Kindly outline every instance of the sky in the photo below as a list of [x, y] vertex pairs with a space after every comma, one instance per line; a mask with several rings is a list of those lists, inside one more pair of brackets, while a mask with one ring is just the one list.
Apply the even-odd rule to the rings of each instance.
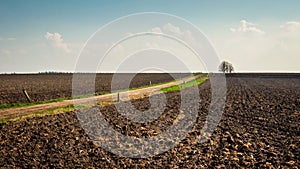
[[[177, 16], [186, 20], [200, 29], [214, 47], [221, 61], [226, 60], [233, 64], [236, 72], [300, 72], [300, 47], [300, 4], [299, 0], [251, 0], [246, 1], [234, 0], [152, 0], [96, 0], [83, 1], [79, 0], [49, 0], [45, 1], [29, 0], [25, 1], [19, 0], [1, 0], [0, 5], [0, 73], [18, 72], [17, 73], [52, 71], [62, 71], [73, 72], [76, 68], [80, 51], [84, 50], [84, 46], [91, 36], [100, 28], [110, 22], [124, 16], [142, 12], [157, 12], [166, 13]], [[181, 55], [181, 59], [186, 60], [193, 70], [197, 69], [196, 62], [191, 59], [192, 56], [181, 54], [187, 49], [176, 47], [175, 43], [165, 40], [144, 38], [142, 42], [149, 41], [146, 46], [158, 49], [168, 48], [165, 44], [169, 45]], [[189, 30], [185, 30], [175, 23], [171, 23], [166, 20], [164, 23], [156, 22], [148, 27], [147, 30], [164, 32], [175, 30], [185, 36]], [[141, 41], [132, 41], [118, 46], [123, 51], [119, 53], [108, 55], [107, 64], [111, 64], [125, 58], [120, 58], [118, 54], [125, 54], [124, 50], [128, 50], [127, 55], [131, 54], [127, 46], [137, 45]], [[141, 28], [148, 20], [137, 20], [133, 23], [124, 24], [125, 28], [134, 25]], [[114, 35], [124, 30], [124, 26], [111, 30]], [[123, 34], [128, 35], [136, 30], [129, 30]], [[161, 51], [161, 57], [167, 56], [165, 51]], [[96, 45], [113, 45], [101, 43]], [[156, 50], [153, 54], [160, 55]], [[153, 41], [160, 41], [154, 44]], [[150, 56], [149, 52], [146, 56]]]

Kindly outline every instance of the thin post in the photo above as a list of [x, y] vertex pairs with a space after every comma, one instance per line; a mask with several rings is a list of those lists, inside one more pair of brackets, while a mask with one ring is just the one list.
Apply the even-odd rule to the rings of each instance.
[[117, 96], [117, 102], [121, 101], [120, 100], [120, 93], [118, 91]]
[[31, 103], [31, 101], [32, 101], [27, 92], [26, 89], [23, 89], [23, 92], [28, 102]]
[[151, 87], [152, 84], [151, 80], [149, 84], [150, 84]]

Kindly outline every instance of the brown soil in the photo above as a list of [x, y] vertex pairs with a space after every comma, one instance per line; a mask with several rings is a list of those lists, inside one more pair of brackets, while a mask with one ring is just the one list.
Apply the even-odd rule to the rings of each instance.
[[[22, 90], [26, 88], [26, 90], [33, 101], [42, 101], [60, 98], [67, 98], [72, 96], [72, 82], [73, 74], [18, 74], [6, 75], [2, 74], [0, 77], [0, 104], [19, 103], [24, 103], [28, 102]], [[157, 74], [153, 73], [145, 73], [143, 74], [137, 74], [133, 79], [130, 85], [133, 88], [142, 86], [149, 85], [150, 81], [154, 84], [165, 82], [168, 82], [174, 80], [169, 74], [163, 74], [161, 73]], [[94, 82], [95, 84], [95, 91], [83, 91], [82, 90], [83, 94], [105, 92], [111, 92], [111, 81], [114, 74], [97, 74]], [[94, 74], [81, 74], [83, 80], [78, 83], [85, 85], [88, 83], [84, 77], [90, 77]], [[187, 74], [173, 74], [177, 77], [183, 77], [187, 76]], [[125, 78], [130, 75], [125, 73], [121, 75]]]
[[[20, 107], [4, 109], [0, 110], [0, 120], [3, 119], [8, 119], [20, 116], [28, 115], [34, 113], [38, 112], [42, 112], [49, 109], [61, 108], [72, 105], [77, 104], [83, 104], [85, 105], [92, 102], [94, 102], [90, 100], [94, 100], [98, 102], [105, 103], [111, 103], [120, 101], [133, 100], [140, 98], [148, 97], [148, 96], [152, 94], [152, 92], [158, 91], [163, 88], [164, 88], [181, 84], [198, 78], [202, 76], [203, 75], [199, 75], [195, 76], [192, 76], [183, 78], [180, 80], [175, 81], [164, 84], [157, 85], [150, 87], [133, 90], [103, 95], [84, 98], [78, 99], [59, 101], [61, 102], [57, 102], [42, 104], [36, 104], [38, 105]], [[119, 100], [115, 100], [115, 98], [118, 93], [119, 95]], [[123, 95], [127, 93], [129, 97], [124, 97], [127, 95]]]
[[[249, 75], [244, 77], [227, 77], [228, 92], [225, 110], [221, 121], [212, 136], [206, 142], [201, 144], [196, 141], [203, 126], [210, 100], [210, 86], [209, 81], [199, 86], [201, 101], [200, 99], [199, 117], [193, 131], [174, 148], [162, 154], [147, 159], [132, 159], [115, 155], [95, 145], [87, 136], [82, 129], [74, 112], [49, 116], [33, 118], [15, 122], [0, 126], [0, 167], [7, 168], [40, 168], [44, 167], [49, 168], [144, 168], [300, 168], [300, 132], [299, 128], [300, 114], [300, 78], [285, 78], [279, 77], [257, 78]], [[165, 113], [153, 122], [144, 124], [130, 122], [117, 113], [114, 106], [108, 106], [101, 109], [107, 120], [120, 133], [137, 137], [150, 137], [159, 134], [172, 124], [177, 115], [180, 104], [180, 97], [179, 92], [167, 94], [168, 101]], [[145, 110], [150, 107], [148, 98], [132, 101], [135, 106], [141, 110]], [[191, 100], [194, 100], [191, 93]]]

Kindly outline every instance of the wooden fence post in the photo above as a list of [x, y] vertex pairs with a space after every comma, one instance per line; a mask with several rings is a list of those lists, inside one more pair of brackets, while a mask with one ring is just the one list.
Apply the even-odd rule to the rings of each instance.
[[28, 102], [31, 103], [32, 101], [27, 92], [26, 89], [23, 89], [23, 92]]

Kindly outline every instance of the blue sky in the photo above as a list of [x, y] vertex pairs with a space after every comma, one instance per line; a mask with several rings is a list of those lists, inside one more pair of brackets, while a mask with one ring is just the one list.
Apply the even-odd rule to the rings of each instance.
[[58, 0], [47, 1], [29, 0], [25, 1], [17, 0], [1, 0], [0, 5], [0, 72], [33, 72], [50, 70], [65, 71], [73, 71], [79, 51], [90, 36], [100, 27], [113, 20], [126, 15], [141, 12], [158, 12], [169, 13], [184, 18], [200, 28], [213, 44], [217, 51], [221, 60], [227, 60], [233, 63], [237, 71], [266, 71], [299, 72], [300, 68], [295, 63], [300, 61], [300, 54], [297, 46], [300, 42], [300, 0], [285, 1], [281, 0], [254, 0], [250, 1], [230, 0], [189, 0], [185, 1], [179, 0], [126, 0], [92, 1], [66, 0], [62, 1]]

